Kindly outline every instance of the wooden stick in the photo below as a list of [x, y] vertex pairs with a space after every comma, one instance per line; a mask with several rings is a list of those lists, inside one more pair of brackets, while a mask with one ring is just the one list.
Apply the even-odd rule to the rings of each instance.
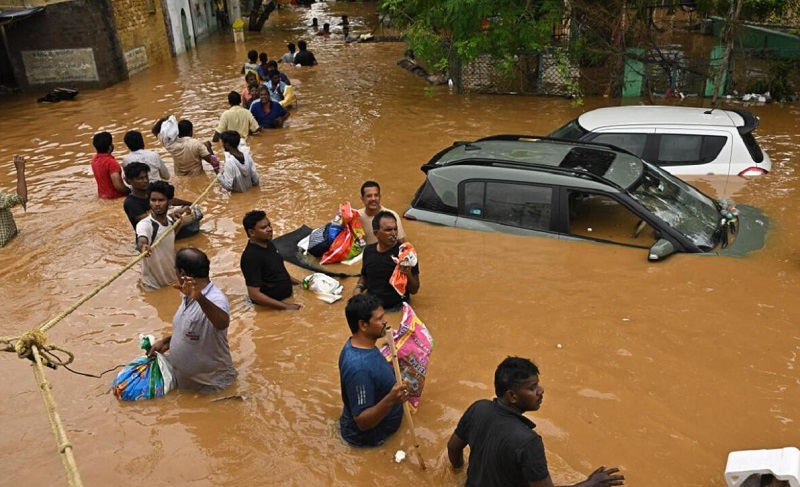
[[[403, 408], [405, 416], [410, 428], [415, 451], [419, 460], [422, 470], [427, 470], [426, 466], [420, 450], [419, 443], [417, 439], [413, 419], [408, 401], [403, 402]], [[387, 339], [391, 353], [392, 362], [395, 375], [398, 384], [402, 384], [402, 378], [393, 335], [391, 327], [386, 327]]]

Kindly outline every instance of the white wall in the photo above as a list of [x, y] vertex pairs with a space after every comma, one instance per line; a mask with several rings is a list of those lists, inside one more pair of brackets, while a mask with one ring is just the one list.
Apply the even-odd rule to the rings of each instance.
[[189, 0], [165, 0], [167, 10], [169, 15], [170, 25], [171, 29], [168, 33], [172, 37], [176, 55], [186, 51], [187, 47], [184, 41], [183, 32], [181, 22], [181, 8], [185, 12], [189, 35], [191, 36], [191, 44], [189, 48], [195, 47], [195, 43], [193, 21], [193, 17]]

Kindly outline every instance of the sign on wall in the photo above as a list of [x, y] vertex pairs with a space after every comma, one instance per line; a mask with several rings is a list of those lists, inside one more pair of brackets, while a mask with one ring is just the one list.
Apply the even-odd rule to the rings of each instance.
[[138, 46], [129, 50], [124, 53], [128, 74], [129, 76], [149, 68], [149, 63], [145, 46]]
[[67, 82], [86, 81], [99, 81], [93, 48], [82, 48], [80, 49], [68, 49], [33, 51], [21, 51], [22, 58], [28, 83], [32, 85]]

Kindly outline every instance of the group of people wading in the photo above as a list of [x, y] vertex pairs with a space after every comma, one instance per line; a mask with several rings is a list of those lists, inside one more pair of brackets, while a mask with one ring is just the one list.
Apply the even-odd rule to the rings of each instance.
[[[232, 319], [227, 295], [210, 280], [210, 259], [201, 249], [186, 247], [176, 251], [174, 240], [196, 234], [203, 215], [199, 208], [178, 197], [169, 181], [172, 175], [158, 153], [145, 148], [143, 133], [131, 129], [122, 138], [129, 151], [119, 164], [114, 156], [113, 136], [107, 132], [96, 133], [92, 140], [96, 153], [90, 163], [100, 199], [124, 198], [122, 207], [135, 232], [136, 250], [147, 255], [142, 261], [140, 286], [149, 291], [173, 285], [182, 297], [173, 319], [173, 333], [155, 342], [149, 354], [165, 353], [174, 369], [179, 389], [215, 394], [231, 385], [237, 376], [229, 348], [228, 331]], [[398, 214], [382, 206], [380, 184], [367, 180], [359, 189], [363, 207], [358, 211], [367, 239], [360, 276], [343, 311], [350, 333], [339, 357], [340, 384], [343, 407], [339, 422], [340, 437], [353, 446], [375, 446], [383, 444], [401, 425], [410, 390], [408, 381], [397, 382], [391, 367], [375, 345], [386, 336], [387, 314], [398, 310], [420, 289], [420, 267], [395, 264], [402, 244], [407, 238]], [[464, 464], [463, 449], [470, 447], [467, 485], [486, 487], [552, 487], [542, 439], [524, 413], [540, 409], [545, 391], [540, 384], [538, 367], [528, 359], [510, 356], [500, 363], [494, 375], [495, 399], [475, 401], [461, 417], [445, 448], [452, 467], [459, 470]], [[258, 169], [246, 140], [263, 129], [281, 128], [289, 116], [288, 109], [297, 101], [288, 76], [277, 69], [278, 63], [253, 50], [240, 70], [247, 83], [242, 92], [231, 91], [211, 141], [203, 142], [194, 138], [192, 121], [165, 117], [158, 120], [151, 130], [173, 159], [173, 171], [177, 176], [194, 177], [205, 175], [204, 163], [210, 166], [221, 186], [232, 192], [244, 192], [260, 184]], [[248, 298], [255, 306], [280, 310], [300, 310], [302, 305], [292, 301], [293, 289], [301, 281], [290, 275], [273, 242], [273, 226], [265, 211], [255, 209], [242, 216], [242, 226], [248, 241], [239, 260]], [[0, 194], [0, 246], [4, 245], [18, 232], [9, 208], [27, 203], [24, 158], [17, 156], [14, 160], [17, 176], [16, 192]], [[624, 478], [616, 468], [598, 467], [579, 487], [624, 485]], [[302, 40], [297, 53], [292, 43], [280, 62], [293, 65], [312, 66], [318, 62]], [[399, 296], [388, 282], [396, 269], [408, 277], [407, 293]], [[221, 142], [224, 153], [222, 161], [214, 155], [211, 144]], [[153, 243], [164, 234], [163, 242], [153, 248]], [[330, 29], [324, 27], [321, 36], [326, 36]]]

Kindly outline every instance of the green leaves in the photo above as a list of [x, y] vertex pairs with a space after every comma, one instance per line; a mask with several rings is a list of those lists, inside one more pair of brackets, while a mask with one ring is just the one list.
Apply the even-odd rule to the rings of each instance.
[[439, 68], [446, 68], [449, 58], [455, 54], [463, 61], [468, 62], [484, 52], [500, 57], [513, 54], [520, 50], [540, 49], [549, 42], [552, 25], [560, 20], [564, 2], [559, 0], [380, 0], [379, 9], [390, 17], [395, 25], [403, 31], [407, 42], [418, 57]]

